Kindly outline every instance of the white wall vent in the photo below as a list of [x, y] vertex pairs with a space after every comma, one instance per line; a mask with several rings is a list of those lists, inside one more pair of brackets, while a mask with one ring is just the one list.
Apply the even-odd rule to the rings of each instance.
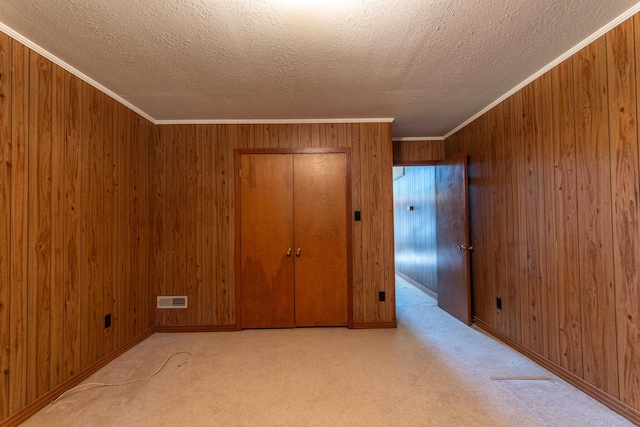
[[157, 296], [157, 308], [187, 308], [188, 296]]

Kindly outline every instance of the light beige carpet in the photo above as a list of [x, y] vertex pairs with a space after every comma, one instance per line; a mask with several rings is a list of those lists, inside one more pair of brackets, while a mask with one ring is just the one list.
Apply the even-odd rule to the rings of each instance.
[[434, 300], [398, 278], [398, 330], [351, 330], [340, 328], [257, 330], [221, 333], [155, 334], [92, 376], [87, 382], [121, 383], [153, 373], [174, 352], [187, 350], [194, 355], [180, 354], [170, 359], [163, 370], [149, 380], [120, 387], [98, 388], [75, 393], [44, 409], [27, 421], [24, 426], [468, 426], [626, 426], [632, 424], [523, 356], [476, 329], [464, 325], [440, 310]]

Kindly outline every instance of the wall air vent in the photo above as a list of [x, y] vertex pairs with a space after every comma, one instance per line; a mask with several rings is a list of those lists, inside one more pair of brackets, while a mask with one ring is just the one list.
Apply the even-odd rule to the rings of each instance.
[[157, 296], [157, 308], [187, 308], [187, 303], [188, 299], [187, 296]]

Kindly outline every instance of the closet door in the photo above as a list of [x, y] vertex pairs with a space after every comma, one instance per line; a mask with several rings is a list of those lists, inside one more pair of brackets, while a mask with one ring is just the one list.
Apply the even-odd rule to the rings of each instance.
[[347, 306], [347, 204], [347, 174], [346, 153], [328, 153], [326, 154], [295, 154], [294, 159], [294, 193], [295, 263], [295, 326], [346, 326], [348, 321]]
[[241, 159], [241, 227], [242, 323], [243, 328], [281, 328], [294, 326], [294, 286], [293, 223], [293, 157], [289, 154], [242, 154]]

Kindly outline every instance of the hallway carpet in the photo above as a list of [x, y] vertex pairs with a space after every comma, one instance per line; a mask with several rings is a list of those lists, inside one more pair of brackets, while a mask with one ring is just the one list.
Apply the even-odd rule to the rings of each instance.
[[258, 330], [224, 333], [155, 334], [111, 363], [88, 379], [86, 383], [122, 383], [151, 374], [173, 353], [189, 351], [170, 358], [164, 369], [150, 379], [125, 386], [95, 388], [73, 393], [42, 410], [26, 422], [23, 426], [631, 426], [628, 421], [510, 348], [473, 327], [467, 327], [439, 309], [435, 301], [399, 278], [397, 291], [398, 330], [349, 330], [345, 328]]

